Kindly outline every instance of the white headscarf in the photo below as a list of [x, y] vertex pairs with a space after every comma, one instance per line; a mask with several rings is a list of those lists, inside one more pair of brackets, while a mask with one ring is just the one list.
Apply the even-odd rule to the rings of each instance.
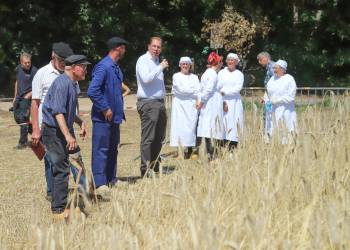
[[229, 53], [226, 58], [227, 59], [233, 59], [238, 61], [236, 62], [240, 62], [239, 56], [237, 54], [233, 53]]
[[192, 65], [192, 61], [191, 61], [190, 57], [181, 57], [179, 63], [179, 67], [180, 65], [180, 64], [185, 63], [190, 63], [188, 64]]
[[287, 62], [284, 60], [279, 59], [279, 60], [274, 63], [274, 65], [277, 65], [284, 69], [286, 72], [287, 68]]

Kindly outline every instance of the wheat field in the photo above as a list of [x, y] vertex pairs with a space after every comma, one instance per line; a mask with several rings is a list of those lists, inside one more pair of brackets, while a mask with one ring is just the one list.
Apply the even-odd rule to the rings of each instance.
[[[127, 180], [139, 175], [139, 161], [134, 159], [139, 153], [140, 123], [136, 111], [126, 111], [127, 122], [123, 124], [118, 162], [118, 174], [120, 180], [112, 192], [112, 201], [89, 205], [86, 219], [73, 219], [70, 224], [51, 224], [50, 205], [45, 199], [45, 185], [43, 163], [38, 161], [29, 149], [22, 151], [12, 150], [18, 139], [18, 128], [5, 126], [13, 122], [11, 114], [1, 111], [0, 130], [0, 249], [350, 249], [350, 99], [345, 97], [331, 103], [330, 107], [314, 106], [304, 107], [298, 110], [298, 121], [299, 133], [294, 142], [283, 146], [277, 136], [267, 145], [262, 135], [261, 110], [254, 106], [245, 112], [245, 131], [242, 142], [232, 155], [224, 151], [215, 164], [210, 164], [205, 161], [182, 160], [169, 157], [163, 162], [164, 173], [159, 178]], [[90, 163], [91, 138], [86, 143], [80, 142], [87, 170], [91, 174]], [[164, 153], [173, 150], [165, 146]]]

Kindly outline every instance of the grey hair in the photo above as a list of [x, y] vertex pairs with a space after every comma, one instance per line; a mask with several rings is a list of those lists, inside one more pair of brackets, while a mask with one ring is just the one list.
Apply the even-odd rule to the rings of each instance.
[[262, 52], [261, 52], [257, 55], [257, 59], [258, 59], [262, 57], [268, 57], [266, 58], [271, 59], [271, 57], [269, 53], [265, 51]]
[[20, 60], [21, 59], [25, 57], [29, 59], [31, 59], [31, 54], [30, 54], [26, 52], [21, 52], [20, 56]]

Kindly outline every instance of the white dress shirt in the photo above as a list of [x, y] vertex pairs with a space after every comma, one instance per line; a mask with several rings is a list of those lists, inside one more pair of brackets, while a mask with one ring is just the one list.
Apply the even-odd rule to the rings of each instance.
[[154, 59], [149, 52], [148, 52], [138, 58], [136, 65], [136, 73], [138, 89], [137, 92], [137, 98], [159, 99], [163, 99], [165, 95], [164, 77], [163, 72], [163, 68], [159, 64], [159, 59]]

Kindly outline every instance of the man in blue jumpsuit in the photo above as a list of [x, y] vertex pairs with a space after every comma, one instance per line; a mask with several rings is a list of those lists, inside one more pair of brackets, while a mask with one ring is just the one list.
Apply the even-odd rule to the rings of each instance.
[[123, 75], [118, 63], [125, 53], [127, 43], [124, 39], [117, 37], [113, 37], [107, 41], [108, 53], [94, 68], [92, 74], [92, 79], [87, 93], [93, 103], [91, 118], [93, 123], [92, 146], [92, 171], [96, 188], [96, 195], [103, 199], [109, 197], [109, 190], [108, 186], [113, 186], [117, 180], [116, 176], [118, 147], [120, 139], [120, 131], [119, 126], [122, 122], [124, 115], [122, 89]]

